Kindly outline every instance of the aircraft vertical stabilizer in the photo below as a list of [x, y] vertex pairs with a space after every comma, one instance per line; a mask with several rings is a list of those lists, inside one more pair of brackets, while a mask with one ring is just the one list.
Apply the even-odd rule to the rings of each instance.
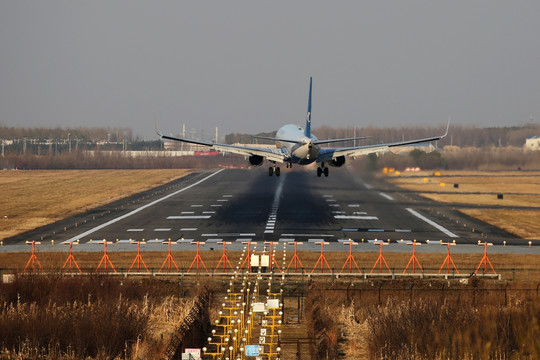
[[304, 135], [309, 138], [311, 137], [311, 111], [312, 91], [312, 77], [310, 77], [310, 86], [309, 90], [308, 107], [306, 120], [306, 124], [305, 128]]

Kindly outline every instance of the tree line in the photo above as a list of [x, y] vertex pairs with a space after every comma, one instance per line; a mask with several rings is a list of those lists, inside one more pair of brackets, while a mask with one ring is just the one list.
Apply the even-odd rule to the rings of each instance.
[[[114, 132], [112, 128], [78, 128], [76, 133], [73, 129], [44, 129], [40, 128], [32, 129], [0, 127], [0, 139], [9, 139], [11, 134], [19, 139], [8, 146], [2, 145], [2, 156], [0, 160], [0, 168], [38, 169], [163, 168], [201, 168], [216, 167], [220, 165], [231, 166], [245, 166], [246, 162], [242, 156], [231, 156], [199, 157], [195, 156], [169, 157], [168, 156], [131, 158], [122, 156], [121, 150], [162, 150], [161, 140], [145, 141], [136, 139], [131, 141], [114, 142], [115, 138], [110, 135]], [[437, 142], [437, 149], [447, 148], [444, 152], [438, 151], [427, 152], [417, 149], [412, 151], [405, 156], [389, 153], [380, 156], [370, 155], [351, 162], [353, 167], [371, 170], [378, 170], [384, 167], [392, 167], [398, 169], [409, 167], [420, 167], [424, 169], [538, 169], [540, 165], [540, 152], [523, 152], [523, 146], [526, 138], [540, 135], [540, 124], [528, 124], [520, 127], [482, 128], [458, 125], [451, 125], [447, 137]], [[430, 128], [420, 127], [382, 128], [369, 127], [363, 128], [338, 128], [323, 126], [312, 131], [319, 139], [348, 138], [356, 136], [367, 136], [367, 139], [356, 141], [357, 145], [399, 141], [416, 138], [422, 138], [444, 133], [444, 126]], [[272, 141], [255, 139], [249, 134], [232, 133], [225, 136], [226, 143], [272, 143]], [[43, 143], [20, 140], [21, 137], [29, 139], [35, 136], [45, 139], [65, 133], [72, 130], [69, 141]], [[116, 133], [131, 134], [131, 129], [116, 129]], [[351, 141], [334, 144], [331, 146], [351, 146]], [[256, 134], [260, 136], [275, 137], [275, 132]], [[76, 141], [82, 139], [94, 139], [88, 142]]]
[[[139, 147], [145, 147], [152, 149], [159, 146], [159, 142], [151, 141], [143, 141], [133, 135], [133, 130], [129, 128], [98, 127], [94, 128], [87, 127], [67, 128], [56, 127], [52, 128], [32, 128], [0, 126], [0, 139], [6, 140], [21, 139], [61, 140], [65, 144], [68, 140], [83, 142], [97, 142], [101, 141], [137, 143]], [[533, 136], [540, 136], [540, 124], [530, 123], [523, 126], [499, 127], [480, 127], [457, 125], [450, 125], [449, 135], [439, 142], [440, 146], [451, 145], [462, 147], [468, 146], [477, 147], [495, 146], [499, 147], [510, 146], [523, 146], [526, 138]], [[413, 126], [401, 127], [352, 127], [340, 128], [328, 126], [321, 126], [312, 131], [319, 139], [346, 138], [365, 136], [369, 138], [360, 141], [367, 144], [374, 144], [384, 142], [391, 142], [416, 138], [422, 138], [444, 133], [445, 125], [430, 127]], [[225, 143], [229, 144], [238, 143], [264, 143], [268, 141], [253, 138], [253, 134], [232, 133], [225, 135]], [[276, 132], [260, 132], [256, 136], [275, 137]]]

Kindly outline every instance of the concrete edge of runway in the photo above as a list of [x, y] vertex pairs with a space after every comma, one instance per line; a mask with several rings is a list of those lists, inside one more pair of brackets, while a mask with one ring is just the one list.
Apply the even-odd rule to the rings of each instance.
[[[526, 246], [488, 246], [488, 253], [497, 254], [507, 254], [540, 255], [540, 246], [536, 245]], [[458, 254], [481, 254], [484, 250], [483, 246], [464, 244], [451, 246], [451, 252]], [[447, 253], [447, 247], [441, 245], [438, 241], [428, 245], [416, 246], [416, 252], [427, 254], [443, 254]], [[54, 252], [69, 252], [69, 247], [64, 244], [38, 244], [35, 251], [41, 253]], [[94, 252], [103, 252], [103, 244], [99, 242], [76, 245], [72, 250], [77, 253]], [[30, 254], [32, 250], [32, 244], [8, 245], [0, 246], [0, 253], [26, 252]], [[384, 252], [411, 254], [413, 247], [394, 242], [383, 247]], [[107, 246], [107, 252], [137, 252], [136, 244], [122, 243], [118, 244], [112, 243]], [[141, 252], [168, 252], [166, 243], [141, 244]], [[361, 243], [352, 247], [353, 252], [379, 252], [379, 245], [370, 243]], [[324, 252], [349, 252], [348, 244], [332, 242], [324, 247]], [[188, 241], [180, 242], [171, 245], [172, 251], [196, 251], [195, 245]], [[299, 252], [305, 251], [320, 252], [320, 245], [315, 243], [304, 243], [297, 248]], [[221, 245], [216, 243], [208, 243], [199, 245], [202, 252], [208, 251], [221, 252]], [[226, 247], [228, 251], [241, 251], [246, 246], [240, 242], [234, 242]], [[255, 240], [257, 252], [262, 252], [264, 241], [257, 242]], [[283, 242], [279, 242], [275, 248], [279, 252], [283, 251]], [[293, 253], [292, 241], [286, 248], [288, 252]]]

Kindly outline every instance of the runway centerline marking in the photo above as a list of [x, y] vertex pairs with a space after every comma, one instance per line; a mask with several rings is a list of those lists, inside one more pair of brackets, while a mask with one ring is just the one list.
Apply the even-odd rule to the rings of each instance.
[[194, 219], [207, 219], [211, 218], [211, 215], [182, 215], [180, 216], [169, 216], [165, 219], [170, 220], [175, 220]]
[[67, 243], [72, 242], [91, 234], [108, 226], [131, 216], [157, 204], [176, 195], [194, 187], [213, 177], [221, 172], [226, 169], [221, 169], [206, 177], [188, 186], [178, 190], [170, 194], [156, 200], [155, 200], [132, 211], [107, 222], [97, 226], [89, 230], [67, 240], [61, 243]]
[[279, 183], [275, 193], [272, 205], [272, 209], [267, 221], [264, 233], [267, 234], [274, 233], [275, 225], [277, 216], [277, 212], [279, 207], [280, 199], [284, 184], [285, 179], [285, 175], [280, 178]]
[[415, 216], [422, 220], [431, 225], [445, 234], [450, 237], [460, 238], [459, 237], [459, 236], [453, 233], [447, 229], [435, 222], [422, 215], [416, 211], [410, 208], [406, 208], [407, 212], [408, 211]]

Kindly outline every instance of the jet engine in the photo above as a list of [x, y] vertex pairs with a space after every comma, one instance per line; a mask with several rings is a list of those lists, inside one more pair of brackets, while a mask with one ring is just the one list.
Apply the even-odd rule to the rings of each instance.
[[331, 163], [330, 161], [330, 165], [334, 167], [341, 167], [345, 162], [345, 156], [340, 156], [338, 157], [334, 159], [332, 159]]
[[249, 161], [250, 165], [255, 166], [261, 166], [264, 160], [264, 157], [257, 155], [252, 155], [250, 156], [249, 157]]

